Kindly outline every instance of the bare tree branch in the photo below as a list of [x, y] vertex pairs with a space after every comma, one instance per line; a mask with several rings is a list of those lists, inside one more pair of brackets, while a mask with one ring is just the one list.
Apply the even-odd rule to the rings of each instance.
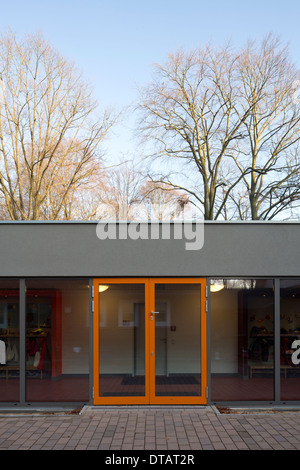
[[[151, 158], [164, 159], [169, 169], [157, 179], [185, 190], [203, 205], [204, 219], [213, 219], [235, 216], [238, 212], [239, 217], [247, 215], [254, 219], [273, 217], [293, 205], [299, 191], [295, 187], [296, 175], [299, 175], [299, 163], [295, 156], [295, 149], [300, 139], [299, 127], [300, 111], [293, 103], [293, 84], [299, 76], [288, 56], [286, 48], [282, 48], [279, 41], [269, 34], [258, 48], [255, 43], [250, 43], [238, 53], [227, 47], [218, 49], [208, 46], [190, 53], [178, 52], [170, 56], [165, 65], [156, 65], [154, 81], [140, 91], [137, 109], [140, 113], [139, 133], [143, 139], [153, 141], [156, 146]], [[275, 194], [279, 194], [280, 185], [291, 188], [274, 202]], [[247, 194], [250, 211], [245, 209], [245, 198]], [[182, 168], [180, 179], [175, 178], [178, 168]], [[243, 206], [236, 212], [237, 201], [242, 201]], [[273, 171], [281, 174], [274, 182]], [[292, 159], [294, 164], [286, 165]]]
[[72, 216], [66, 209], [75, 198], [74, 193], [77, 188], [84, 186], [94, 172], [100, 174], [103, 167], [100, 145], [117, 118], [110, 112], [98, 113], [98, 108], [88, 84], [84, 82], [75, 67], [50, 46], [40, 35], [30, 35], [21, 43], [13, 33], [0, 38], [0, 68], [5, 86], [4, 102], [0, 106], [0, 172], [1, 216], [6, 218], [21, 219], [65, 218], [67, 213]]

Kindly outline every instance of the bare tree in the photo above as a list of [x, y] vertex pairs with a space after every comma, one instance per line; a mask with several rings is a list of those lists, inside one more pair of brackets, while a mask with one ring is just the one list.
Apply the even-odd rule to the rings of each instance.
[[0, 192], [1, 214], [10, 219], [19, 219], [68, 218], [70, 214], [66, 209], [77, 188], [82, 188], [102, 162], [102, 157], [99, 147], [115, 119], [110, 111], [99, 113], [97, 103], [93, 100], [90, 88], [77, 71], [73, 64], [63, 58], [43, 37], [30, 35], [23, 41], [18, 41], [13, 33], [0, 38], [0, 70], [5, 89], [0, 106]]
[[185, 192], [176, 190], [171, 186], [164, 183], [150, 181], [133, 161], [124, 161], [109, 169], [104, 174], [102, 188], [99, 195], [99, 206], [95, 213], [98, 219], [117, 220], [132, 220], [136, 221], [157, 220], [169, 220], [181, 217], [186, 207], [189, 206], [189, 197]]
[[185, 209], [190, 205], [188, 194], [182, 191], [175, 190], [174, 187], [165, 183], [156, 182], [149, 180], [143, 185], [142, 185], [140, 190], [141, 196], [141, 201], [144, 208], [144, 212], [147, 219], [160, 220], [170, 220], [181, 217], [184, 213]]
[[[159, 158], [166, 157], [167, 169], [160, 173], [160, 180], [188, 192], [193, 200], [203, 206], [204, 219], [230, 218], [238, 214], [249, 215], [254, 219], [274, 216], [284, 210], [300, 192], [295, 186], [296, 175], [299, 175], [299, 166], [293, 150], [299, 139], [299, 109], [291, 106], [292, 85], [298, 74], [291, 65], [284, 49], [279, 49], [279, 42], [268, 36], [263, 42], [259, 52], [252, 44], [238, 52], [233, 52], [228, 46], [218, 49], [209, 46], [189, 53], [180, 52], [169, 56], [166, 66], [156, 65], [153, 83], [141, 90], [137, 107], [141, 116], [139, 128], [144, 139], [152, 139], [157, 144], [151, 157]], [[235, 198], [236, 194], [248, 194], [250, 211], [245, 210], [243, 196], [243, 209], [236, 212], [238, 202]], [[277, 185], [270, 185], [274, 180], [275, 171], [277, 175]]]
[[107, 170], [105, 175], [103, 189], [100, 196], [100, 203], [97, 214], [100, 219], [105, 218], [109, 220], [133, 220], [137, 218], [136, 210], [141, 201], [141, 195], [140, 190], [144, 178], [138, 170], [137, 170], [132, 162], [125, 161]]
[[[279, 214], [283, 214], [297, 202], [299, 207], [300, 199], [300, 162], [299, 158], [300, 120], [300, 107], [295, 105], [293, 98], [295, 85], [300, 74], [291, 63], [287, 48], [280, 47], [280, 41], [269, 34], [258, 47], [255, 43], [250, 43], [240, 56], [238, 60], [239, 71], [241, 79], [241, 94], [247, 107], [252, 108], [249, 117], [244, 123], [245, 138], [241, 141], [239, 150], [234, 157], [236, 165], [243, 176], [243, 183], [249, 196], [249, 203], [252, 219], [272, 219]], [[247, 173], [246, 168], [251, 168]]]
[[48, 195], [41, 209], [41, 218], [51, 220], [56, 219], [75, 220], [73, 219], [84, 220], [95, 219], [100, 201], [100, 195], [104, 190], [105, 171], [103, 164], [93, 157], [87, 161], [80, 167], [78, 167], [78, 154], [80, 157], [80, 150], [76, 149], [72, 154], [71, 151], [67, 159], [59, 170], [59, 172], [53, 171], [49, 171], [48, 177], [51, 181], [45, 181], [44, 186], [48, 187]]

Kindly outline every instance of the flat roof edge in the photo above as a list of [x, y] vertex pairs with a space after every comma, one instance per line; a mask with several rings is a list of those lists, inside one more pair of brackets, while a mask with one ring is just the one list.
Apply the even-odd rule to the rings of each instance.
[[99, 223], [121, 224], [138, 223], [148, 223], [149, 225], [153, 223], [166, 224], [173, 224], [185, 222], [192, 223], [190, 222], [208, 225], [280, 225], [295, 225], [300, 224], [300, 220], [240, 220], [236, 221], [232, 220], [228, 221], [218, 220], [208, 220], [200, 221], [180, 220], [176, 221], [172, 220], [170, 221], [166, 220], [162, 221], [155, 220], [151, 221], [137, 220], [120, 221], [102, 220], [55, 220], [32, 220], [28, 221], [24, 220], [0, 220], [0, 225], [73, 225], [95, 225]]

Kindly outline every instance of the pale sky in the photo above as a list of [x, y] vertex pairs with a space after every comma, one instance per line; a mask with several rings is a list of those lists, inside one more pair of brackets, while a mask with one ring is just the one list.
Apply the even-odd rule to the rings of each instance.
[[[284, 44], [289, 43], [292, 60], [300, 67], [299, 31], [300, 5], [299, 0], [252, 0], [248, 2], [235, 1], [159, 0], [144, 1], [138, 0], [0, 0], [0, 30], [3, 35], [9, 28], [22, 37], [26, 33], [42, 32], [44, 36], [60, 53], [74, 62], [94, 88], [95, 96], [103, 107], [113, 106], [121, 108], [132, 103], [136, 97], [136, 87], [148, 83], [151, 79], [151, 67], [154, 62], [163, 63], [169, 53], [181, 48], [189, 50], [204, 45], [208, 42], [221, 46], [229, 40], [234, 47], [243, 46], [248, 39], [260, 39], [270, 31], [280, 36]], [[118, 159], [120, 153], [137, 152], [131, 137], [131, 121], [127, 119], [115, 131], [115, 135], [106, 144], [111, 156]]]

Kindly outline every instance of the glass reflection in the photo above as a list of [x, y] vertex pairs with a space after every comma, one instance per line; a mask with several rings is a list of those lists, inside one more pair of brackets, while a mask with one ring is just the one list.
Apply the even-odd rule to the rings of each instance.
[[89, 286], [87, 280], [50, 280], [26, 280], [26, 400], [32, 402], [85, 402], [89, 400]]
[[280, 287], [280, 367], [281, 371], [280, 378], [281, 400], [299, 400], [300, 396], [300, 279], [282, 280]]
[[[211, 397], [213, 401], [237, 401], [274, 400], [274, 297], [273, 280], [263, 279], [221, 279], [222, 288], [215, 292], [211, 288]], [[210, 282], [214, 285], [220, 284], [220, 280]]]
[[19, 401], [20, 354], [19, 347], [19, 281], [1, 280], [0, 283], [0, 402], [15, 402]]
[[155, 290], [155, 396], [201, 396], [201, 301], [201, 286], [197, 284], [179, 284], [157, 284]]
[[99, 285], [99, 392], [101, 397], [128, 396], [145, 396], [145, 288], [143, 284], [111, 284], [105, 289]]

